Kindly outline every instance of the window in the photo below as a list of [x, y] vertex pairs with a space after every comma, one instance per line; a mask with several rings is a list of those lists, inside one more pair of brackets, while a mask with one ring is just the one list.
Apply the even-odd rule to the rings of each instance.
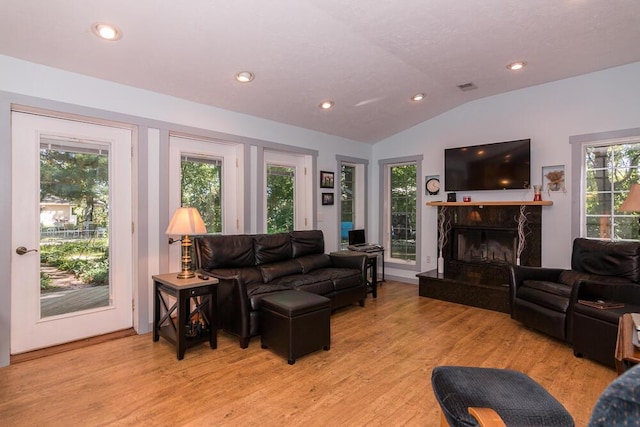
[[418, 188], [419, 177], [421, 173], [420, 164], [422, 156], [386, 161], [381, 161], [383, 176], [384, 202], [382, 216], [382, 233], [384, 245], [387, 249], [385, 255], [388, 261], [415, 267], [419, 258], [419, 248], [416, 242], [419, 235], [419, 222], [420, 212]]
[[407, 261], [415, 261], [416, 223], [416, 195], [417, 191], [416, 178], [416, 164], [405, 164], [407, 165], [390, 166], [390, 213], [391, 223], [390, 238], [391, 258], [401, 259]]
[[356, 189], [355, 178], [355, 166], [346, 164], [341, 165], [340, 178], [340, 189], [341, 193], [340, 202], [341, 232], [340, 244], [343, 246], [348, 243], [348, 231], [354, 229], [355, 219], [355, 193]]
[[267, 165], [266, 193], [267, 201], [267, 233], [276, 233], [293, 231], [295, 218], [294, 212], [295, 198], [294, 188], [295, 186], [295, 168], [286, 166], [271, 165]]
[[[339, 205], [339, 229], [340, 233], [339, 240], [339, 245], [342, 249], [346, 249], [348, 242], [348, 231], [354, 229], [360, 229], [366, 227], [366, 168], [368, 161], [363, 159], [348, 158], [341, 156], [336, 156], [338, 168], [340, 172], [339, 181], [340, 196]], [[368, 236], [370, 241], [374, 241], [371, 236]]]
[[[190, 136], [170, 135], [169, 160], [170, 167], [169, 196], [170, 218], [174, 210], [180, 206], [189, 206], [196, 207], [201, 215], [209, 233], [234, 234], [243, 232], [243, 218], [244, 186], [242, 166], [242, 153], [243, 147], [239, 144], [215, 140], [199, 139]], [[170, 251], [180, 251], [179, 245], [172, 245]], [[179, 260], [178, 252], [171, 259]]]
[[640, 140], [631, 141], [600, 143], [591, 144], [583, 146], [583, 168], [584, 172], [583, 193], [583, 225], [581, 235], [585, 237], [612, 240], [621, 240], [638, 239], [640, 231], [636, 214], [629, 212], [620, 212], [618, 209], [628, 194], [632, 184], [639, 181]]
[[222, 160], [220, 159], [183, 155], [181, 163], [181, 205], [193, 207], [197, 208], [200, 213], [209, 233], [222, 233]]
[[264, 208], [264, 215], [260, 219], [263, 231], [257, 232], [274, 233], [313, 228], [312, 218], [313, 188], [310, 175], [307, 171], [311, 169], [311, 156], [301, 153], [297, 153], [275, 150], [264, 150], [264, 156], [263, 187], [264, 195], [262, 199]]

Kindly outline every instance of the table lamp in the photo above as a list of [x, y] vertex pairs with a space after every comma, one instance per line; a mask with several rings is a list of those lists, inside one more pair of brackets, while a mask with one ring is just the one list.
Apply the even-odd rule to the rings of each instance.
[[[627, 197], [624, 202], [620, 205], [619, 210], [622, 212], [640, 212], [640, 184], [632, 184], [630, 191]], [[637, 218], [640, 224], [640, 217]]]
[[[207, 233], [206, 227], [202, 219], [200, 214], [196, 208], [186, 207], [181, 207], [176, 210], [165, 232], [168, 235], [178, 235], [182, 236], [181, 240], [182, 254], [181, 260], [182, 264], [182, 271], [178, 274], [177, 278], [182, 279], [186, 279], [195, 277], [195, 273], [191, 269], [191, 262], [190, 251], [192, 244], [191, 240], [189, 236]], [[173, 243], [174, 239], [170, 239], [169, 243]]]

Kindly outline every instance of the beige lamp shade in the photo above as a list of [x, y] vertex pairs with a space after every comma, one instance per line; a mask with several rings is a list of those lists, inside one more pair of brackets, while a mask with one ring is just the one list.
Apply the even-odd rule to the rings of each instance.
[[165, 232], [168, 235], [191, 235], [206, 234], [207, 232], [206, 227], [199, 212], [196, 208], [188, 207], [181, 207], [176, 210]]
[[627, 197], [620, 207], [619, 210], [623, 212], [640, 212], [640, 184], [633, 184]]

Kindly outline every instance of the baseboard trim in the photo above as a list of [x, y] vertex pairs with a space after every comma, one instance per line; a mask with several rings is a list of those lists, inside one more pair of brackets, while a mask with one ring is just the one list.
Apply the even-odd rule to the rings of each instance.
[[10, 356], [10, 364], [19, 363], [40, 358], [97, 344], [137, 334], [133, 328], [123, 330], [88, 338], [87, 338], [63, 344], [41, 349], [13, 355]]

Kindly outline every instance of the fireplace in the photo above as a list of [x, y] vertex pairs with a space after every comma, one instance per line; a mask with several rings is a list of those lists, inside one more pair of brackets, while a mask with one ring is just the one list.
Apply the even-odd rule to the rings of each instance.
[[[456, 205], [454, 206], [440, 206], [440, 220], [444, 219], [448, 226], [443, 228], [447, 234], [442, 252], [445, 267], [444, 276], [449, 278], [474, 282], [481, 281], [485, 284], [503, 285], [508, 282], [508, 264], [515, 264], [519, 256], [521, 265], [541, 266], [541, 206], [525, 206], [522, 211], [519, 205], [482, 206], [472, 205]], [[525, 222], [519, 225], [519, 219], [524, 215]], [[520, 236], [524, 236], [524, 242], [520, 245]], [[521, 251], [518, 253], [519, 244]]]
[[444, 273], [439, 274], [434, 270], [418, 274], [419, 280], [419, 295], [509, 313], [508, 291], [509, 275], [509, 265], [516, 264], [518, 257], [521, 265], [530, 266], [541, 266], [541, 234], [542, 206], [550, 205], [550, 202], [500, 202], [483, 204], [477, 203], [457, 203], [435, 202], [438, 209], [439, 238], [444, 234], [445, 239], [439, 239], [440, 243], [444, 242], [441, 253], [444, 259]]
[[516, 263], [518, 239], [518, 234], [517, 229], [502, 229], [478, 227], [452, 227], [452, 253], [451, 260], [456, 261], [480, 263], [490, 263], [511, 264]]

